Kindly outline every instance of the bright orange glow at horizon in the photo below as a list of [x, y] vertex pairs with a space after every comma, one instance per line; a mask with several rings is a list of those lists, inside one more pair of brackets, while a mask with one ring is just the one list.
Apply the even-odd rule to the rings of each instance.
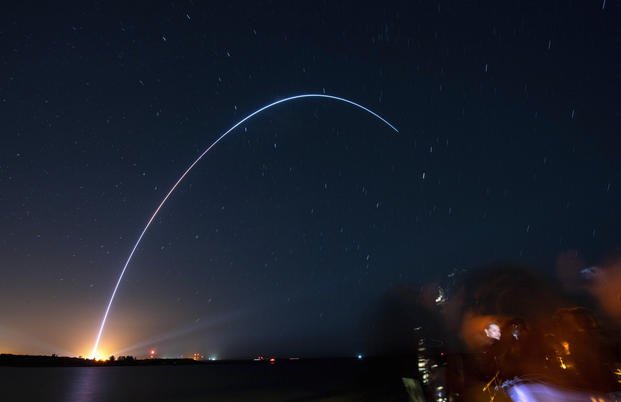
[[92, 351], [84, 355], [88, 357], [89, 359], [93, 359], [97, 361], [104, 361], [108, 360], [111, 355], [100, 349], [99, 348], [93, 356]]
[[103, 361], [108, 360], [112, 355], [117, 356], [117, 354], [122, 353], [122, 349], [123, 343], [119, 342], [113, 333], [106, 338], [106, 342], [101, 342], [96, 350], [93, 350], [90, 336], [86, 336], [84, 342], [81, 342], [80, 348], [76, 348], [76, 350], [81, 351], [79, 355], [88, 359], [93, 359]]
[[93, 359], [99, 361], [105, 361], [109, 359], [111, 355], [116, 355], [115, 348], [110, 348], [109, 345], [101, 346], [100, 345], [96, 351], [92, 351], [92, 346], [87, 340], [82, 346], [79, 350], [83, 351], [79, 356], [89, 359]]

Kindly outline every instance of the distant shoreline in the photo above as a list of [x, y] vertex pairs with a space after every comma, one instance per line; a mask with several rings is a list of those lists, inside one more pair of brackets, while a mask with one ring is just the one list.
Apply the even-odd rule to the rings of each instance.
[[21, 367], [72, 367], [125, 366], [154, 365], [192, 365], [208, 363], [214, 362], [198, 361], [188, 358], [184, 358], [162, 359], [158, 358], [154, 359], [138, 359], [131, 356], [122, 356], [117, 359], [111, 360], [100, 360], [88, 359], [80, 357], [74, 357], [50, 355], [30, 355], [0, 354], [0, 366]]
[[312, 361], [338, 360], [342, 361], [347, 360], [358, 360], [354, 358], [344, 357], [320, 358], [307, 358], [303, 359], [295, 358], [289, 358], [275, 359], [274, 363], [268, 360], [244, 359], [219, 360], [215, 361], [209, 360], [196, 360], [189, 358], [155, 358], [139, 359], [132, 356], [120, 356], [112, 360], [97, 360], [80, 357], [75, 357], [51, 355], [32, 355], [0, 354], [0, 367], [103, 367], [126, 366], [153, 366], [176, 365], [207, 365], [230, 364], [257, 364], [261, 365], [279, 363], [277, 364], [289, 363], [294, 364], [298, 361], [303, 361], [307, 362]]

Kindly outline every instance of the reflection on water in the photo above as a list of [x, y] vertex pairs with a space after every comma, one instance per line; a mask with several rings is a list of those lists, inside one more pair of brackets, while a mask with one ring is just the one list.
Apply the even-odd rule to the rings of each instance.
[[101, 368], [95, 367], [82, 367], [72, 371], [74, 375], [70, 382], [69, 393], [66, 399], [66, 402], [93, 402], [98, 388], [98, 378], [102, 373]]

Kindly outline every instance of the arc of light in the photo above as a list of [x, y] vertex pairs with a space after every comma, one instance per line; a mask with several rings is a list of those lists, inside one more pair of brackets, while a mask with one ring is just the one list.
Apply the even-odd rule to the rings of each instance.
[[264, 111], [280, 104], [299, 99], [310, 98], [319, 98], [335, 100], [346, 103], [367, 112], [378, 119], [393, 130], [398, 133], [398, 129], [392, 124], [377, 113], [366, 107], [355, 102], [341, 97], [324, 94], [301, 94], [280, 99], [264, 106], [251, 113], [236, 123], [221, 135], [205, 149], [183, 173], [170, 189], [161, 201], [145, 225], [125, 262], [123, 267], [114, 287], [106, 307], [96, 338], [91, 354], [91, 358], [95, 357], [97, 352], [98, 346], [113, 302], [124, 275], [143, 237], [159, 212], [169, 198], [183, 180], [200, 160], [217, 144], [230, 133], [238, 127], [256, 115]]

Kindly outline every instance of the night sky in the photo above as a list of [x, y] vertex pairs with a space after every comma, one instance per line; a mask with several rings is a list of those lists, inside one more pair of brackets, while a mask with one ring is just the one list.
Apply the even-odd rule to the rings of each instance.
[[355, 2], [147, 2], [131, 5], [88, 1], [72, 4], [2, 6], [0, 26], [0, 352], [88, 355], [108, 298], [129, 251], [155, 207], [187, 166], [215, 139], [243, 116], [278, 98], [310, 92], [342, 96], [373, 109], [400, 128], [399, 135], [365, 112], [332, 100], [310, 99], [280, 105], [246, 123], [224, 140], [187, 177], [148, 231], [121, 285], [101, 345], [102, 353], [145, 355], [151, 347], [161, 356], [200, 354], [232, 357], [271, 353], [291, 355], [351, 355], [366, 348], [380, 300], [393, 287], [438, 280], [456, 268], [476, 268], [499, 260], [525, 265], [552, 275], [558, 254], [575, 249], [592, 265], [618, 251], [621, 214], [621, 7], [620, 1], [465, 2], [453, 1]]

